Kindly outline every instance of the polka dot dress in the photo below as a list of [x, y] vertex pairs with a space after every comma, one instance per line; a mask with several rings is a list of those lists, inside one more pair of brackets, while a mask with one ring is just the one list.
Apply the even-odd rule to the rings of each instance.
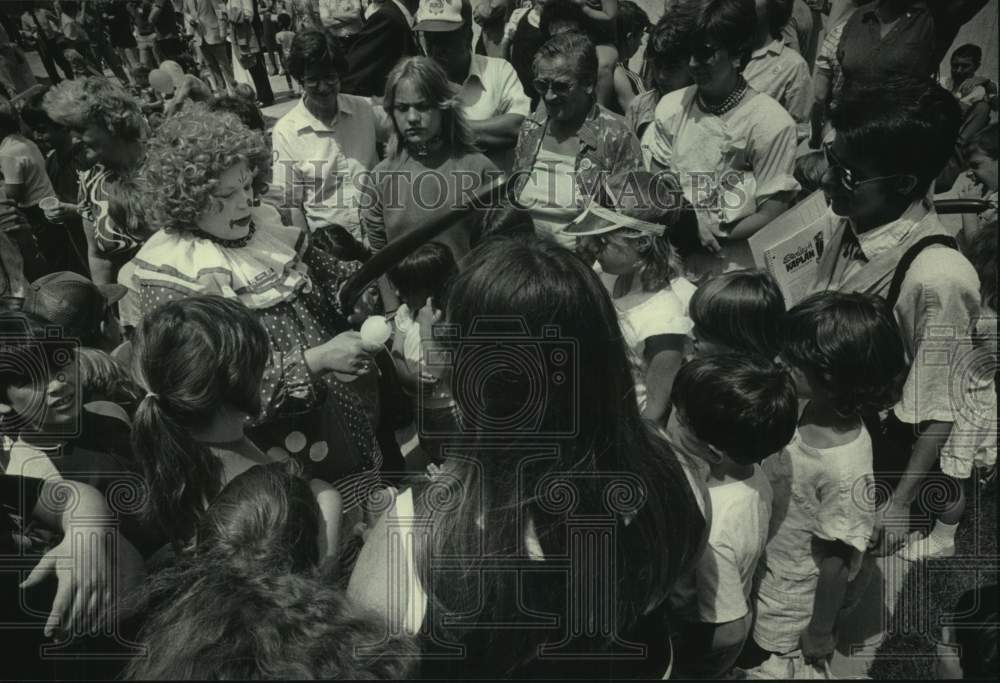
[[[372, 381], [343, 384], [330, 373], [318, 379], [310, 374], [303, 358], [304, 351], [322, 344], [350, 327], [336, 303], [337, 286], [352, 268], [315, 245], [304, 254], [312, 284], [312, 291], [300, 291], [297, 297], [268, 308], [255, 309], [270, 338], [272, 357], [265, 371], [261, 387], [263, 412], [259, 420], [248, 432], [250, 439], [262, 450], [275, 457], [293, 457], [302, 464], [306, 478], [319, 478], [334, 485], [342, 495], [345, 512], [361, 506], [373, 490], [382, 486], [380, 471], [382, 459], [373, 428], [373, 406], [377, 404], [377, 385]], [[182, 298], [191, 294], [164, 287], [142, 286], [140, 293], [140, 306], [144, 314], [171, 300]]]

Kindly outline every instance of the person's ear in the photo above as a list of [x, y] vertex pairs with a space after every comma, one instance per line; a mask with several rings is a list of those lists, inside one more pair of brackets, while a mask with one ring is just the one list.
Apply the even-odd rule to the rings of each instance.
[[726, 454], [718, 448], [708, 443], [706, 451], [705, 458], [713, 465], [720, 465], [726, 457]]

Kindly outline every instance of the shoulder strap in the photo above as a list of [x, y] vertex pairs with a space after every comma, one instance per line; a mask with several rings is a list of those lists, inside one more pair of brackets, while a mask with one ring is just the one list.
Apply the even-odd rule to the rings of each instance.
[[918, 255], [926, 248], [935, 244], [957, 249], [957, 243], [953, 237], [938, 234], [924, 237], [911, 246], [903, 255], [896, 267], [886, 299], [891, 309], [895, 307], [899, 297], [902, 283], [911, 265]]

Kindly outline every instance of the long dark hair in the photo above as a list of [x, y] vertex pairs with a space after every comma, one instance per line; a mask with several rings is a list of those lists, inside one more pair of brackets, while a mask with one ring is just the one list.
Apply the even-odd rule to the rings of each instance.
[[[608, 593], [592, 608], [610, 616], [617, 635], [627, 633], [645, 613], [661, 604], [679, 573], [690, 564], [705, 530], [693, 494], [671, 450], [638, 412], [630, 368], [613, 304], [595, 272], [570, 251], [540, 238], [497, 239], [480, 246], [449, 289], [446, 318], [462, 342], [454, 349], [452, 389], [463, 417], [467, 440], [455, 438], [460, 454], [452, 457], [416, 503], [417, 514], [430, 520], [430, 533], [418, 541], [417, 564], [435, 624], [445, 640], [466, 646], [466, 658], [458, 665], [463, 675], [508, 676], [546, 665], [538, 647], [567, 634], [543, 627], [485, 628], [481, 624], [511, 623], [532, 614], [559, 613], [597, 597], [585, 580], [548, 561], [569, 557], [575, 543], [569, 519], [589, 519], [613, 527]], [[518, 572], [498, 571], [490, 562], [532, 558], [533, 543], [526, 539], [533, 526], [544, 561], [532, 564], [548, 576], [517, 577]], [[611, 639], [599, 636], [587, 645], [595, 654], [603, 651]], [[428, 565], [445, 557], [452, 562], [447, 570], [431, 570]], [[452, 619], [459, 614], [477, 616], [457, 622]], [[582, 551], [584, 560], [594, 560], [594, 552]], [[562, 659], [556, 674], [572, 663]]]
[[197, 677], [218, 680], [263, 679], [399, 678], [407, 674], [407, 662], [394, 656], [417, 654], [409, 639], [391, 638], [385, 646], [365, 655], [360, 653], [362, 647], [383, 641], [378, 621], [355, 608], [317, 567], [320, 512], [309, 486], [291, 462], [255, 466], [232, 480], [204, 514], [197, 528], [197, 543], [192, 553], [182, 553], [176, 565], [150, 577], [141, 596], [143, 610], [149, 614], [138, 639], [147, 646], [148, 656], [130, 661], [125, 673], [126, 680], [189, 680]]
[[221, 408], [228, 405], [255, 417], [260, 409], [259, 387], [269, 352], [268, 334], [249, 310], [237, 302], [217, 297], [194, 297], [165, 304], [144, 319], [134, 340], [134, 374], [148, 393], [136, 411], [132, 435], [133, 448], [145, 474], [152, 495], [150, 512], [175, 544], [187, 542], [203, 512], [222, 487], [222, 466], [205, 445], [195, 440], [191, 431], [206, 427]]

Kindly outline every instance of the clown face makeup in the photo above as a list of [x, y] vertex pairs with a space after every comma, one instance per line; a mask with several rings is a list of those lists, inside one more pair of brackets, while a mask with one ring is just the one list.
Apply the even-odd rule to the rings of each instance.
[[252, 187], [253, 177], [246, 162], [241, 161], [222, 174], [215, 189], [212, 193], [209, 205], [197, 220], [197, 227], [206, 234], [226, 240], [241, 239], [249, 234], [251, 223], [251, 209], [253, 201], [253, 191]]

